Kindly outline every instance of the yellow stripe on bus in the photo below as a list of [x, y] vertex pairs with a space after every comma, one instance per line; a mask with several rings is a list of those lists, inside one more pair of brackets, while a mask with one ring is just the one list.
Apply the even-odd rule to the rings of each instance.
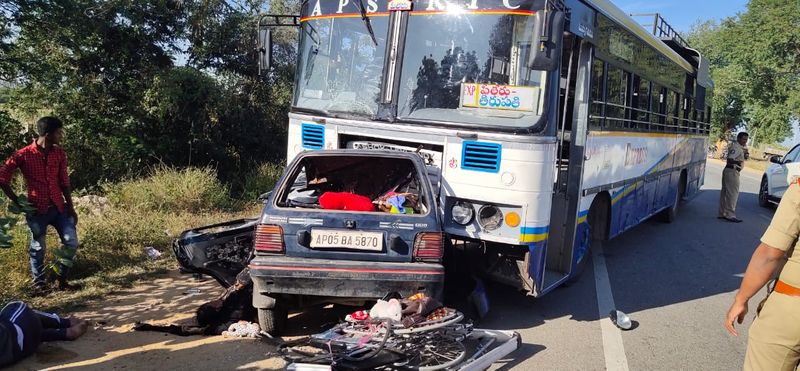
[[521, 234], [520, 237], [520, 241], [524, 243], [539, 242], [547, 240], [549, 234], [548, 233], [544, 233], [542, 234]]

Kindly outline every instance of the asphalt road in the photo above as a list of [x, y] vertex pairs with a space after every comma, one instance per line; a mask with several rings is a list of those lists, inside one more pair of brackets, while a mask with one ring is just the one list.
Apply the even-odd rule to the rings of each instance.
[[[575, 285], [558, 289], [542, 298], [532, 299], [498, 285], [490, 285], [491, 312], [479, 327], [517, 330], [523, 337], [523, 347], [493, 369], [546, 370], [741, 370], [746, 347], [747, 329], [754, 319], [751, 313], [741, 327], [739, 338], [729, 336], [723, 327], [724, 318], [752, 253], [775, 211], [757, 206], [757, 195], [760, 177], [757, 173], [743, 172], [737, 215], [745, 221], [739, 225], [716, 219], [722, 167], [719, 163], [709, 161], [704, 186], [699, 196], [684, 204], [677, 221], [671, 224], [650, 220], [604, 244], [601, 252]], [[614, 307], [630, 315], [638, 326], [632, 330], [623, 332], [613, 327], [607, 315], [608, 307]], [[764, 295], [764, 291], [750, 302], [752, 310]]]

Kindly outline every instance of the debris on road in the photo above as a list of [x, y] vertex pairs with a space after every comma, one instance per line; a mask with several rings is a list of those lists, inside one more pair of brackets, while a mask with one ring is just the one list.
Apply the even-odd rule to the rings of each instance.
[[222, 336], [226, 337], [247, 338], [259, 338], [260, 336], [261, 330], [258, 324], [246, 321], [240, 321], [230, 325], [227, 331], [222, 331]]
[[152, 246], [148, 246], [144, 248], [145, 253], [150, 260], [156, 260], [161, 257], [162, 253], [153, 247]]
[[[517, 349], [521, 341], [517, 332], [476, 329], [469, 323], [461, 323], [463, 316], [460, 312], [443, 306], [430, 298], [418, 294], [402, 300], [395, 298], [384, 301], [369, 311], [359, 311], [349, 315], [345, 321], [324, 332], [309, 337], [302, 342], [284, 345], [281, 349], [284, 358], [289, 364], [286, 370], [482, 370]], [[394, 305], [401, 305], [401, 321], [394, 320]]]
[[612, 310], [609, 315], [612, 322], [620, 329], [625, 331], [633, 329], [633, 323], [628, 315], [621, 311], [617, 310]]

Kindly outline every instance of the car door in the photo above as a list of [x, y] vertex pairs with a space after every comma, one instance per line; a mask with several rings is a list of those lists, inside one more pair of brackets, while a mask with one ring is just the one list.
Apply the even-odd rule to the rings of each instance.
[[794, 182], [800, 174], [800, 145], [797, 145], [785, 156], [780, 163], [770, 167], [770, 174], [768, 174], [770, 186], [770, 194], [774, 197], [780, 198], [784, 194], [790, 183]]

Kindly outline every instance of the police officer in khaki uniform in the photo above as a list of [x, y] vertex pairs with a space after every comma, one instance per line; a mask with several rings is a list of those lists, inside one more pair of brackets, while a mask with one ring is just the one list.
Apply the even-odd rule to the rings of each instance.
[[748, 344], [744, 367], [745, 370], [795, 370], [800, 362], [800, 251], [798, 251], [798, 237], [800, 233], [800, 185], [793, 183], [785, 193], [769, 227], [761, 239], [761, 243], [753, 254], [734, 302], [727, 315], [725, 326], [731, 334], [738, 335], [734, 327], [734, 320], [741, 324], [748, 311], [748, 300], [758, 292], [780, 269], [780, 274], [774, 288], [758, 312], [755, 320], [749, 331]]
[[726, 166], [723, 172], [718, 219], [719, 218], [730, 222], [739, 223], [743, 221], [737, 218], [735, 213], [736, 205], [738, 200], [740, 181], [740, 173], [743, 167], [744, 161], [749, 158], [749, 152], [746, 146], [749, 136], [746, 132], [742, 132], [737, 135], [737, 141], [730, 143], [727, 149]]

